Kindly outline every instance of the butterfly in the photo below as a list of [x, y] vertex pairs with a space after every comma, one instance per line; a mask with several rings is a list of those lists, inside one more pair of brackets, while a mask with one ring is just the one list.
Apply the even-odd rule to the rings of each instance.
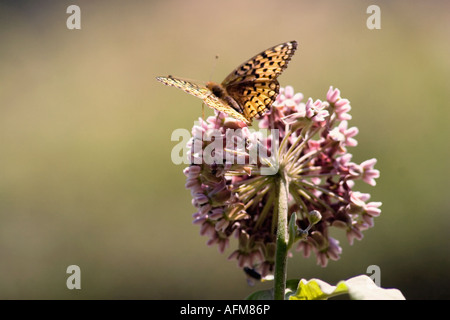
[[176, 87], [186, 92], [203, 100], [206, 105], [233, 118], [242, 121], [248, 125], [251, 125], [253, 118], [263, 116], [269, 109], [278, 95], [280, 86], [277, 80], [277, 78], [286, 68], [297, 47], [297, 41], [290, 41], [272, 47], [256, 55], [240, 65], [229, 74], [221, 84], [213, 82], [208, 82], [204, 85], [183, 79], [170, 76], [164, 77], [157, 77], [156, 79], [166, 85]]

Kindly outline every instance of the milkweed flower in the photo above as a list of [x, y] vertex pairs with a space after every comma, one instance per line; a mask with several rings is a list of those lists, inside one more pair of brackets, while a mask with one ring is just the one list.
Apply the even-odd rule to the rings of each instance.
[[259, 120], [259, 131], [250, 129], [238, 121], [227, 118], [223, 113], [197, 122], [192, 129], [192, 137], [187, 146], [191, 165], [185, 168], [186, 186], [191, 192], [193, 206], [197, 209], [193, 215], [194, 223], [200, 225], [200, 234], [208, 237], [207, 245], [217, 245], [221, 253], [230, 246], [230, 237], [237, 238], [238, 247], [232, 249], [229, 259], [236, 259], [239, 267], [259, 273], [263, 278], [272, 275], [274, 269], [277, 222], [276, 187], [276, 176], [282, 173], [288, 181], [288, 216], [296, 218], [295, 224], [301, 232], [295, 239], [295, 247], [307, 258], [313, 251], [319, 265], [326, 266], [329, 260], [338, 260], [342, 251], [339, 241], [330, 236], [330, 228], [343, 229], [350, 244], [363, 238], [363, 231], [373, 226], [373, 219], [379, 215], [381, 202], [369, 202], [370, 195], [353, 190], [358, 179], [374, 187], [380, 172], [374, 168], [377, 159], [370, 159], [359, 164], [354, 162], [348, 149], [357, 145], [355, 138], [359, 129], [349, 126], [351, 106], [349, 100], [341, 98], [340, 91], [330, 86], [324, 101], [308, 98], [305, 103], [303, 94], [294, 92], [293, 87], [288, 86], [281, 89], [270, 111]]

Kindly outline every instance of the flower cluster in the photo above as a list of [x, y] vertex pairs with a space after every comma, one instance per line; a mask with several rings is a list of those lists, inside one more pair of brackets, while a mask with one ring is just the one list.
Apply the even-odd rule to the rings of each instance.
[[[198, 210], [194, 215], [194, 223], [200, 225], [200, 233], [209, 237], [208, 245], [217, 244], [222, 253], [227, 248], [232, 235], [238, 239], [238, 246], [228, 258], [237, 260], [239, 267], [255, 270], [265, 278], [273, 273], [275, 257], [275, 243], [277, 226], [276, 179], [282, 173], [288, 182], [288, 216], [295, 213], [297, 229], [304, 231], [303, 235], [296, 238], [296, 247], [307, 257], [314, 251], [319, 265], [326, 266], [329, 259], [338, 260], [342, 250], [338, 241], [329, 235], [330, 226], [345, 230], [349, 242], [362, 239], [362, 231], [373, 226], [373, 218], [380, 214], [380, 202], [369, 202], [370, 195], [353, 190], [356, 180], [361, 180], [373, 186], [380, 173], [374, 169], [375, 158], [358, 164], [351, 161], [353, 157], [346, 148], [357, 146], [354, 136], [359, 132], [357, 128], [348, 126], [350, 102], [340, 97], [340, 90], [330, 87], [325, 101], [309, 99], [304, 103], [302, 93], [295, 93], [292, 87], [288, 86], [282, 89], [271, 109], [259, 122], [259, 131], [252, 131], [238, 121], [227, 118], [221, 113], [203, 120], [192, 128], [192, 138], [188, 144], [191, 165], [183, 171], [187, 177], [186, 186], [191, 191], [192, 203]], [[320, 217], [311, 223], [311, 212], [318, 212]]]

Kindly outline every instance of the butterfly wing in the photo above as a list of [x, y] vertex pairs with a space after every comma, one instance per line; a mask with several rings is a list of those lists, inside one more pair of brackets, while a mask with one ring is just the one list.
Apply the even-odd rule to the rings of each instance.
[[214, 109], [218, 111], [223, 112], [234, 118], [244, 122], [247, 124], [251, 124], [246, 117], [232, 108], [219, 99], [218, 97], [214, 95], [212, 91], [205, 86], [187, 80], [176, 78], [170, 76], [168, 77], [157, 77], [156, 79], [166, 85], [175, 87], [180, 89], [186, 92], [203, 100], [205, 104]]
[[240, 104], [244, 110], [244, 116], [250, 121], [257, 115], [261, 116], [268, 110], [275, 100], [279, 92], [279, 85], [277, 78], [286, 68], [297, 47], [297, 41], [290, 41], [270, 48], [258, 54], [242, 64], [226, 77], [222, 84], [228, 94]]
[[256, 55], [245, 62], [228, 75], [222, 83], [222, 86], [226, 87], [249, 81], [249, 82], [258, 81], [268, 81], [275, 80], [286, 68], [288, 63], [295, 52], [297, 45], [297, 41], [291, 41], [274, 46]]
[[244, 82], [238, 85], [234, 85], [227, 88], [227, 93], [231, 96], [242, 106], [243, 112], [245, 117], [250, 120], [257, 116], [263, 116], [273, 103], [277, 97], [280, 86], [276, 80], [270, 82], [266, 81], [262, 82]]
[[[275, 100], [279, 92], [279, 85], [277, 78], [286, 68], [297, 47], [297, 41], [290, 41], [270, 48], [258, 54], [242, 64], [226, 77], [221, 86], [226, 92], [221, 99], [212, 92], [208, 87], [186, 80], [170, 77], [172, 76], [155, 78], [164, 84], [178, 88], [188, 93], [201, 99], [210, 107], [225, 113], [234, 118], [242, 121], [249, 125], [255, 116], [262, 116], [270, 107]], [[238, 109], [233, 100], [237, 102], [241, 108]], [[234, 108], [226, 102], [234, 102]]]

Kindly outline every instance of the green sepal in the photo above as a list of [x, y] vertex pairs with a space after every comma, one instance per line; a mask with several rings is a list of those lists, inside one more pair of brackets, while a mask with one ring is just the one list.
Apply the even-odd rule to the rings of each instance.
[[287, 245], [288, 251], [294, 243], [296, 239], [299, 227], [298, 229], [298, 227], [296, 223], [297, 218], [295, 213], [294, 211], [291, 215], [288, 226], [289, 237], [288, 242], [288, 247]]

